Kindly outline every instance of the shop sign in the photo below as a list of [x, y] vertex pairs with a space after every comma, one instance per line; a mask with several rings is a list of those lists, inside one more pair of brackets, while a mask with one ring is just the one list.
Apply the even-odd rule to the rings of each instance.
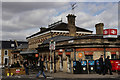
[[102, 37], [107, 38], [117, 38], [117, 29], [104, 29], [103, 32], [103, 33], [104, 36]]
[[73, 49], [65, 49], [65, 52], [73, 52]]
[[78, 53], [78, 57], [81, 58], [82, 58], [83, 54], [82, 56], [82, 53]]
[[40, 55], [36, 54], [35, 53], [35, 57], [38, 57]]
[[59, 49], [59, 52], [63, 52], [63, 49]]
[[16, 73], [20, 73], [20, 69], [16, 69]]

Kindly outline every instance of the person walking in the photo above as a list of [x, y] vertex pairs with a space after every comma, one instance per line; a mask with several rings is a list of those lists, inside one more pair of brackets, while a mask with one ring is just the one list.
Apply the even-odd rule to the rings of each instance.
[[107, 56], [107, 58], [105, 60], [105, 69], [106, 71], [104, 72], [108, 72], [109, 69], [110, 75], [114, 75], [112, 73], [112, 69], [111, 71], [112, 67], [109, 57], [111, 56]]
[[46, 77], [46, 76], [44, 72], [44, 69], [45, 67], [43, 63], [44, 63], [43, 58], [41, 58], [40, 60], [39, 58], [40, 66], [40, 70], [37, 75], [36, 77], [37, 79], [42, 72], [43, 75], [45, 79]]
[[29, 75], [29, 71], [28, 73], [29, 69], [28, 65], [29, 67], [29, 65], [27, 60], [25, 60], [25, 63], [24, 61], [23, 65], [25, 69], [26, 75]]
[[100, 64], [99, 74], [104, 74], [104, 70], [103, 67], [104, 69], [103, 60], [103, 55], [101, 55], [99, 59], [99, 66]]

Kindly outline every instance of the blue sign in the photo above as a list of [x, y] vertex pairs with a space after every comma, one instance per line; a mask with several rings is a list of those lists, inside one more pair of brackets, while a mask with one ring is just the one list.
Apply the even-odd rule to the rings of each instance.
[[76, 62], [73, 62], [73, 66], [76, 66]]
[[86, 66], [87, 64], [87, 62], [85, 61], [81, 61], [81, 65], [83, 66]]
[[93, 64], [94, 66], [94, 61], [88, 61], [88, 64], [92, 66]]
[[99, 65], [99, 60], [97, 60], [96, 63], [96, 65]]

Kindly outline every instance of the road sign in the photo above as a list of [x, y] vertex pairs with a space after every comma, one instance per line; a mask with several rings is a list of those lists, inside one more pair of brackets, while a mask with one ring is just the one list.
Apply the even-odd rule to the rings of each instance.
[[55, 50], [55, 41], [50, 41], [49, 48], [51, 50]]
[[102, 37], [107, 38], [117, 38], [117, 29], [104, 29], [103, 32], [103, 33], [104, 36]]

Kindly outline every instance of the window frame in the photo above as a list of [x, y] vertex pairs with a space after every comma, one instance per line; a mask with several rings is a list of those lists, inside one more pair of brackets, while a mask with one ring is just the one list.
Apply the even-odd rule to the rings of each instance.
[[[8, 51], [9, 50], [4, 50], [4, 56], [7, 56], [8, 56]], [[6, 51], [7, 51], [7, 55], [6, 55]]]

